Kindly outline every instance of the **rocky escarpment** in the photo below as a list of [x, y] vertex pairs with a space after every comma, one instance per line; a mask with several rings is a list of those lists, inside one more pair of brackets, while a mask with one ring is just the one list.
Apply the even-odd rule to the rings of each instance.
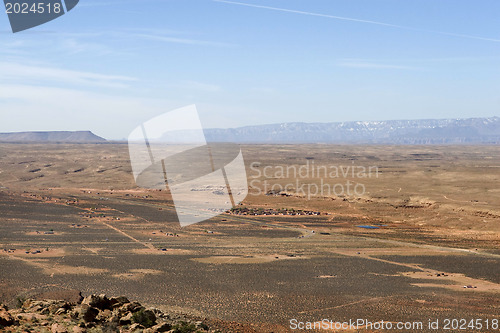
[[108, 297], [104, 295], [91, 295], [76, 303], [59, 300], [46, 300], [42, 301], [28, 300], [21, 303], [19, 308], [9, 310], [6, 306], [0, 304], [0, 332], [31, 332], [42, 333], [47, 332], [56, 333], [109, 332], [135, 332], [152, 333], [163, 332], [178, 333], [201, 332], [217, 332], [217, 329], [210, 329], [204, 322], [191, 319], [181, 315], [169, 315], [156, 308], [147, 308], [136, 302], [131, 302], [125, 297]]

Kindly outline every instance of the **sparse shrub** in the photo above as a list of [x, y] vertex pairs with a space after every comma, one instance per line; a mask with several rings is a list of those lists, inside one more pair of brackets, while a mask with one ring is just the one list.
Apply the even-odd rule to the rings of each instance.
[[114, 333], [119, 331], [118, 324], [119, 323], [113, 322], [109, 323], [109, 322], [105, 323], [104, 322], [102, 329], [102, 333]]
[[25, 297], [21, 296], [17, 296], [16, 299], [16, 306], [17, 308], [21, 308], [26, 300]]
[[141, 309], [132, 314], [132, 321], [141, 325], [147, 328], [154, 326], [156, 322], [156, 317], [152, 311], [143, 309]]
[[[89, 333], [103, 333], [104, 331], [99, 327], [93, 327], [89, 329], [86, 331]], [[116, 329], [115, 331], [111, 331], [114, 332], [118, 332]]]
[[173, 330], [174, 333], [191, 333], [196, 332], [196, 328], [195, 324], [182, 321], [181, 323], [174, 325]]

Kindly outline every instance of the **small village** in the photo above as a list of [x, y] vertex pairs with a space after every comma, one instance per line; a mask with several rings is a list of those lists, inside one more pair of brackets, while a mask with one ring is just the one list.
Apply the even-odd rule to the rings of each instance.
[[321, 215], [321, 212], [316, 211], [300, 210], [283, 208], [279, 209], [265, 208], [256, 208], [238, 207], [230, 209], [229, 214], [235, 215], [264, 216], [317, 216]]

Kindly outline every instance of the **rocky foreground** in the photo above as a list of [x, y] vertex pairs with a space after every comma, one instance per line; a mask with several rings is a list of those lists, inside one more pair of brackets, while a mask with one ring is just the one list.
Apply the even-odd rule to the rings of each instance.
[[155, 308], [146, 308], [137, 302], [131, 302], [125, 297], [108, 297], [104, 295], [91, 295], [76, 303], [57, 300], [46, 300], [42, 301], [26, 300], [18, 308], [9, 310], [6, 306], [0, 304], [0, 332], [34, 332], [38, 333], [49, 332], [55, 333], [108, 332], [135, 332], [152, 333], [163, 332], [178, 333], [201, 332], [219, 332], [219, 330], [210, 328], [204, 322], [191, 320], [179, 315], [169, 315]]

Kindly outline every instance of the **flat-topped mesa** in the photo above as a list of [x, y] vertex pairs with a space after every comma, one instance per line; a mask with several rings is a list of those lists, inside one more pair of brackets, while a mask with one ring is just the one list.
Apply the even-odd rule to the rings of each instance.
[[42, 131], [38, 132], [22, 132], [4, 133], [0, 133], [0, 142], [19, 143], [106, 143], [107, 140], [94, 134], [90, 131]]

